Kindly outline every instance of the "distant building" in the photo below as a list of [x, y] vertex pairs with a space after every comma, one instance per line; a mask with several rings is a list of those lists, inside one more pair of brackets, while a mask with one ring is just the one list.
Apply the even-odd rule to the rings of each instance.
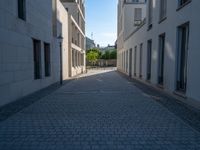
[[69, 46], [69, 76], [74, 76], [82, 73], [85, 72], [86, 68], [86, 60], [85, 62], [86, 56], [86, 45], [85, 26], [85, 11], [84, 0], [60, 0], [68, 12], [69, 16], [69, 42], [68, 40]]
[[88, 50], [96, 47], [95, 42], [94, 44], [94, 40], [90, 39], [91, 38], [86, 37], [86, 50]]

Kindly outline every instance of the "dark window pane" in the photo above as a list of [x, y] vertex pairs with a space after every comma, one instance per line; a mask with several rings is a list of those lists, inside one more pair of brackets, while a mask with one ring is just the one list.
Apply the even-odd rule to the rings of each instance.
[[18, 0], [18, 17], [21, 19], [26, 20], [26, 0]]
[[51, 72], [51, 68], [50, 53], [50, 44], [46, 43], [44, 45], [44, 54], [45, 68], [45, 76], [48, 77], [50, 76]]
[[40, 79], [41, 77], [41, 45], [40, 41], [37, 40], [33, 40], [33, 44], [34, 58], [34, 78], [36, 79]]

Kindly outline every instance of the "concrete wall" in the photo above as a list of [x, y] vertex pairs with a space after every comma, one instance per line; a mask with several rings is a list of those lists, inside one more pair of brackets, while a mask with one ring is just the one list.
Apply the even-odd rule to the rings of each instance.
[[125, 23], [123, 24], [124, 28], [123, 26], [124, 32], [124, 38], [127, 38], [130, 34], [132, 32], [138, 27], [134, 25], [135, 22], [134, 21], [135, 9], [137, 8], [141, 8], [142, 10], [142, 21], [146, 16], [146, 5], [142, 4], [144, 3], [140, 4], [140, 3], [138, 4], [125, 4], [123, 8], [124, 12], [124, 19]]
[[[86, 68], [86, 60], [85, 62], [86, 57], [85, 48], [86, 50], [86, 45], [85, 26], [85, 17], [83, 12], [82, 11], [84, 8], [82, 10], [79, 4], [75, 2], [69, 2], [63, 1], [63, 3], [64, 7], [68, 10], [69, 18], [69, 38], [68, 36], [69, 42], [69, 67], [70, 71], [69, 76], [75, 76], [84, 72], [85, 72]], [[82, 57], [83, 65], [81, 64], [78, 64], [78, 62], [80, 63], [80, 56], [77, 55], [77, 52], [79, 55], [83, 55]], [[76, 51], [76, 54], [75, 54], [71, 51]], [[79, 18], [78, 16], [79, 13]], [[77, 65], [72, 65], [75, 64]]]
[[[57, 36], [62, 35], [63, 39], [62, 46], [62, 57], [63, 63], [62, 67], [63, 73], [63, 80], [67, 80], [69, 77], [69, 17], [68, 13], [61, 2], [59, 1], [61, 0], [57, 0], [57, 32], [58, 30]], [[59, 43], [57, 40], [57, 48], [58, 52], [60, 50]]]
[[[43, 42], [51, 43], [51, 58], [53, 58], [55, 54], [52, 49], [52, 1], [46, 0], [33, 0], [35, 1], [28, 0], [26, 4], [26, 22], [18, 18], [17, 7], [17, 1], [9, 0], [1, 0], [0, 3], [0, 106], [6, 104], [24, 96], [47, 86], [57, 81], [57, 79], [54, 75], [54, 68], [52, 68], [52, 72], [50, 77], [44, 77], [44, 55]], [[42, 79], [38, 80], [34, 80], [34, 75], [33, 52], [33, 47], [32, 38], [36, 39], [41, 40], [42, 44], [41, 52], [42, 72]], [[51, 63], [54, 64], [55, 59], [51, 59]], [[51, 67], [59, 67], [53, 65]]]
[[[189, 99], [196, 101], [200, 101], [200, 93], [198, 89], [198, 85], [200, 84], [200, 78], [199, 80], [200, 73], [200, 69], [198, 68], [200, 52], [199, 49], [199, 40], [198, 36], [200, 32], [199, 24], [200, 26], [200, 21], [197, 17], [198, 12], [200, 8], [200, 1], [196, 0], [192, 0], [189, 4], [180, 9], [177, 9], [178, 7], [177, 1], [167, 1], [167, 18], [161, 22], [159, 22], [159, 18], [160, 2], [159, 0], [153, 0], [153, 19], [152, 28], [148, 30], [148, 25], [147, 23], [140, 28], [134, 31], [131, 36], [124, 41], [124, 49], [123, 51], [128, 50], [137, 46], [139, 49], [139, 44], [143, 42], [143, 57], [142, 61], [143, 71], [143, 75], [142, 80], [146, 82], [147, 66], [147, 41], [151, 39], [152, 41], [152, 56], [151, 61], [152, 59], [151, 68], [152, 66], [151, 72], [152, 76], [150, 82], [151, 84], [156, 86], [158, 83], [158, 61], [159, 63], [158, 57], [159, 35], [165, 33], [166, 37], [165, 45], [164, 66], [164, 82], [163, 86], [164, 90], [170, 93], [174, 93], [176, 91], [177, 61], [177, 44], [178, 42], [177, 27], [187, 22], [190, 24], [188, 54], [188, 58], [187, 63], [188, 67], [187, 74], [187, 89], [185, 94], [181, 93], [182, 96], [186, 96]], [[118, 69], [129, 74], [129, 72], [126, 72], [122, 65], [122, 59], [118, 62]], [[138, 70], [138, 62], [137, 64], [137, 73], [135, 77], [132, 72], [132, 77], [139, 79]], [[134, 70], [134, 55], [132, 58], [132, 70]], [[118, 51], [118, 57], [122, 58], [121, 51]], [[140, 59], [137, 55], [137, 61]], [[124, 59], [126, 60], [126, 56]]]

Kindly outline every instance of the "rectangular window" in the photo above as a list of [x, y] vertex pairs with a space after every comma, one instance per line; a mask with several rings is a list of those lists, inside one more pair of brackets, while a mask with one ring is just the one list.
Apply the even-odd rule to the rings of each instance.
[[180, 7], [192, 1], [190, 0], [178, 0], [178, 7]]
[[26, 20], [26, 0], [18, 0], [18, 18], [23, 19], [21, 20]]
[[82, 57], [80, 58], [82, 58], [81, 63], [82, 61], [81, 65], [84, 66], [84, 54], [81, 54]]
[[158, 63], [159, 61], [158, 65], [159, 69], [158, 67], [158, 84], [163, 85], [164, 79], [164, 62], [165, 48], [165, 34], [163, 34], [159, 36], [159, 51], [158, 53], [159, 57], [158, 58], [159, 60]]
[[33, 45], [34, 59], [34, 79], [41, 79], [41, 42], [38, 40], [33, 39]]
[[123, 51], [121, 55], [122, 55], [122, 70], [124, 70], [124, 59], [123, 55], [124, 57], [123, 53]]
[[132, 47], [129, 51], [129, 76], [132, 77]]
[[137, 46], [135, 46], [134, 60], [134, 76], [136, 76], [137, 68]]
[[75, 52], [76, 51], [72, 50], [72, 66], [75, 67]]
[[167, 0], [160, 0], [160, 20], [162, 20], [166, 18], [167, 8]]
[[128, 73], [128, 49], [126, 52], [126, 73]]
[[140, 59], [139, 72], [139, 77], [142, 78], [142, 66], [143, 52], [143, 44], [140, 44]]
[[151, 68], [152, 54], [152, 40], [148, 40], [147, 45], [147, 80], [150, 80], [151, 78]]
[[139, 26], [141, 24], [142, 18], [142, 8], [135, 8], [134, 17], [134, 24], [135, 26]]
[[153, 0], [149, 0], [148, 7], [148, 22], [149, 30], [152, 26], [153, 16]]
[[77, 51], [75, 49], [75, 57], [74, 55], [75, 67], [79, 66], [77, 64]]
[[187, 23], [178, 27], [178, 44], [177, 61], [177, 90], [185, 93], [186, 92], [187, 82], [187, 63], [188, 49], [189, 33], [189, 23]]
[[125, 73], [125, 51], [121, 54], [123, 54], [123, 69]]
[[48, 77], [51, 75], [51, 61], [50, 56], [51, 58], [50, 51], [50, 44], [46, 43], [44, 43], [44, 54], [45, 68], [45, 76]]

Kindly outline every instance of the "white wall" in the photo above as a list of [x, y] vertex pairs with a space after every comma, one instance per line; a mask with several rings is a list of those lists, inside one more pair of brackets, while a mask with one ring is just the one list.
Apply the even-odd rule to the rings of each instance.
[[[27, 1], [26, 8], [27, 15], [26, 16], [26, 21], [18, 19], [17, 6], [17, 1], [9, 0], [1, 0], [0, 3], [0, 105], [3, 105], [47, 86], [57, 81], [52, 72], [51, 77], [46, 78], [44, 75], [44, 57], [43, 42], [46, 42], [52, 44], [52, 2], [48, 0], [42, 0]], [[32, 38], [36, 39], [41, 40], [42, 48], [41, 50], [42, 54], [41, 56], [42, 60], [42, 79], [38, 80], [34, 80], [34, 75], [33, 52], [33, 47]], [[51, 56], [53, 59], [54, 55], [53, 50], [51, 49]], [[55, 60], [51, 60], [53, 65], [54, 61]]]
[[[62, 46], [62, 50], [63, 58], [62, 56], [63, 64], [62, 68], [63, 72], [63, 80], [65, 80], [69, 78], [69, 17], [68, 13], [61, 2], [59, 1], [61, 0], [57, 0], [57, 25], [58, 37], [61, 33], [62, 34], [63, 40]], [[59, 52], [60, 49], [59, 44], [57, 46]]]
[[144, 4], [125, 4], [123, 9], [124, 11], [124, 22], [123, 26], [125, 27], [123, 27], [124, 33], [124, 38], [126, 39], [130, 34], [131, 33], [138, 27], [134, 25], [134, 18], [135, 12], [135, 8], [141, 8], [142, 10], [142, 21], [146, 16], [146, 5]]
[[[187, 78], [187, 90], [185, 94], [188, 98], [193, 100], [200, 101], [200, 94], [198, 86], [200, 85], [200, 81], [199, 76], [200, 76], [199, 61], [200, 52], [199, 49], [200, 45], [199, 43], [200, 23], [200, 19], [198, 19], [197, 15], [200, 9], [200, 1], [196, 0], [192, 0], [191, 2], [181, 9], [177, 11], [177, 1], [167, 1], [167, 18], [159, 24], [159, 12], [160, 0], [153, 0], [153, 25], [149, 31], [147, 23], [141, 28], [139, 30], [132, 34], [132, 36], [125, 41], [124, 46], [124, 50], [129, 50], [127, 49], [134, 48], [137, 44], [138, 48], [138, 54], [139, 52], [139, 44], [143, 42], [143, 73], [144, 75], [142, 79], [145, 81], [146, 80], [147, 52], [147, 41], [152, 38], [152, 60], [151, 81], [150, 81], [152, 85], [158, 85], [158, 55], [159, 35], [165, 32], [166, 39], [165, 43], [164, 74], [164, 90], [169, 91], [167, 92], [173, 93], [176, 89], [176, 70], [177, 60], [176, 56], [177, 52], [177, 27], [187, 22], [190, 22], [189, 41], [188, 54], [188, 58], [187, 65], [188, 63]], [[134, 53], [133, 55], [132, 66], [134, 67]], [[136, 77], [138, 79], [138, 73]], [[130, 29], [130, 33], [132, 32]], [[138, 65], [137, 70], [138, 72]], [[139, 58], [136, 59], [139, 60]]]

